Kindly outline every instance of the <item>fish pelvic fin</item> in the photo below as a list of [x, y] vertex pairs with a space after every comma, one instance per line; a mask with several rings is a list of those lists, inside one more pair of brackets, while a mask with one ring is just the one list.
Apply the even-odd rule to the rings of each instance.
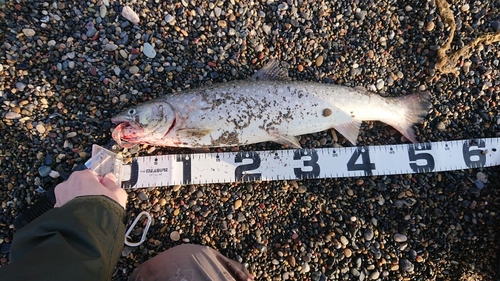
[[336, 130], [346, 138], [351, 144], [356, 145], [357, 143], [357, 139], [358, 137], [361, 124], [361, 121], [360, 121], [353, 119], [349, 122], [334, 126], [335, 131]]
[[273, 59], [265, 65], [253, 75], [251, 77], [252, 79], [257, 80], [291, 80], [288, 76], [288, 70], [280, 67], [278, 61]]
[[393, 120], [380, 120], [396, 129], [402, 134], [409, 140], [414, 143], [418, 143], [413, 126], [415, 124], [421, 123], [428, 113], [432, 105], [430, 92], [427, 91], [418, 93], [396, 98], [392, 101], [396, 103], [401, 110], [400, 118]]

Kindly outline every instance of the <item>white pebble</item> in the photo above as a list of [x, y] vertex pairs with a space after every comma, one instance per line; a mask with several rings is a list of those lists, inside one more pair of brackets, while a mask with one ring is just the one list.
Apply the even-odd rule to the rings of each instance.
[[122, 16], [126, 18], [128, 20], [134, 24], [138, 24], [140, 20], [138, 15], [128, 6], [125, 6], [122, 11]]
[[269, 25], [264, 24], [262, 27], [263, 31], [268, 35], [269, 34], [271, 30], [271, 26]]
[[28, 37], [31, 37], [35, 35], [35, 31], [33, 29], [29, 28], [26, 28], [22, 30], [23, 34]]
[[17, 119], [21, 118], [21, 115], [18, 113], [12, 112], [8, 112], [5, 116], [6, 119]]
[[49, 174], [50, 177], [53, 178], [57, 178], [61, 175], [57, 172], [58, 171], [52, 170], [51, 171]]
[[403, 234], [396, 233], [394, 236], [394, 240], [397, 242], [403, 242], [407, 241], [407, 236]]
[[174, 21], [175, 19], [175, 17], [169, 14], [167, 14], [164, 18], [165, 22], [170, 23]]
[[305, 263], [302, 267], [301, 273], [306, 273], [310, 271], [310, 265], [309, 267], [308, 263]]
[[146, 56], [150, 58], [154, 58], [156, 55], [156, 51], [155, 51], [153, 46], [152, 45], [148, 43], [144, 43], [143, 48], [143, 52]]
[[115, 66], [114, 69], [113, 69], [116, 76], [119, 76], [121, 72], [121, 69], [117, 66]]
[[107, 13], [107, 9], [105, 5], [101, 5], [100, 8], [100, 17], [102, 18], [106, 17]]
[[377, 90], [380, 90], [384, 88], [385, 83], [383, 79], [378, 79], [377, 82], [376, 86]]
[[35, 128], [36, 128], [37, 131], [41, 134], [45, 133], [46, 131], [46, 130], [43, 124], [37, 124]]
[[104, 45], [104, 48], [102, 48], [106, 51], [113, 51], [117, 50], [118, 46], [115, 44], [107, 43], [109, 44]]

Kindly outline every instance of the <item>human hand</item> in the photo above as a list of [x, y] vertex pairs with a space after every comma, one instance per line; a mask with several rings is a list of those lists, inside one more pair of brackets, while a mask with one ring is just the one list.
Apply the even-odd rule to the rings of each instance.
[[92, 195], [105, 195], [119, 204], [125, 209], [128, 197], [126, 192], [116, 184], [116, 177], [112, 174], [108, 174], [103, 177], [99, 177], [93, 172], [89, 170], [84, 170], [82, 171], [76, 171], [72, 173], [69, 179], [57, 185], [54, 190], [56, 199], [55, 207], [60, 207], [71, 200], [79, 196]]

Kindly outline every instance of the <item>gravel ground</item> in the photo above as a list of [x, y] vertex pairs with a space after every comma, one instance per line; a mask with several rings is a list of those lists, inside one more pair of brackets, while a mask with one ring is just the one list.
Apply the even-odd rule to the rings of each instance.
[[[419, 140], [423, 142], [498, 136], [500, 123], [496, 103], [499, 99], [500, 44], [480, 44], [471, 51], [471, 56], [458, 62], [458, 73], [442, 75], [435, 70], [436, 52], [450, 36], [450, 30], [437, 9], [435, 1], [309, 1], [305, 0], [203, 1], [65, 1], [57, 2], [0, 0], [0, 179], [0, 199], [2, 211], [0, 219], [0, 265], [8, 264], [8, 253], [13, 235], [13, 218], [37, 200], [41, 193], [60, 182], [56, 171], [68, 171], [89, 158], [92, 144], [107, 144], [111, 139], [110, 117], [128, 106], [185, 89], [248, 77], [272, 57], [289, 64], [289, 74], [293, 79], [365, 87], [384, 96], [399, 96], [428, 89], [433, 95], [433, 106], [424, 123], [416, 127]], [[498, 280], [498, 263], [497, 257], [498, 167], [426, 174], [358, 178], [182, 186], [129, 191], [128, 213], [132, 219], [144, 209], [155, 217], [147, 241], [139, 247], [125, 247], [113, 278], [124, 281], [138, 264], [175, 245], [190, 242], [212, 246], [227, 256], [245, 264], [258, 280]], [[457, 25], [450, 51], [456, 51], [484, 33], [500, 31], [500, 3], [496, 1], [473, 1], [457, 0], [450, 4]], [[366, 145], [402, 143], [401, 135], [390, 127], [378, 122], [365, 122], [362, 127], [358, 143]], [[340, 134], [327, 131], [300, 137], [304, 147], [329, 147], [348, 144]], [[180, 153], [183, 149], [139, 147], [121, 151], [127, 156]], [[473, 182], [480, 171], [490, 179], [483, 190]], [[258, 150], [279, 148], [277, 144], [264, 143], [239, 149]], [[131, 16], [128, 20], [121, 13], [125, 10]]]

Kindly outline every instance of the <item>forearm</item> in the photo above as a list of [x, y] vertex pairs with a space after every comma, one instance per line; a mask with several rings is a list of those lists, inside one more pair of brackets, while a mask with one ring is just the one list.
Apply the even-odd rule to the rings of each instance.
[[59, 208], [55, 208], [47, 212], [26, 226], [15, 234], [11, 248], [9, 265], [0, 268], [0, 277], [5, 276], [12, 280], [106, 280], [110, 279], [123, 247], [125, 228], [124, 219], [125, 213], [122, 207], [115, 202], [104, 196], [84, 196], [76, 198]]

